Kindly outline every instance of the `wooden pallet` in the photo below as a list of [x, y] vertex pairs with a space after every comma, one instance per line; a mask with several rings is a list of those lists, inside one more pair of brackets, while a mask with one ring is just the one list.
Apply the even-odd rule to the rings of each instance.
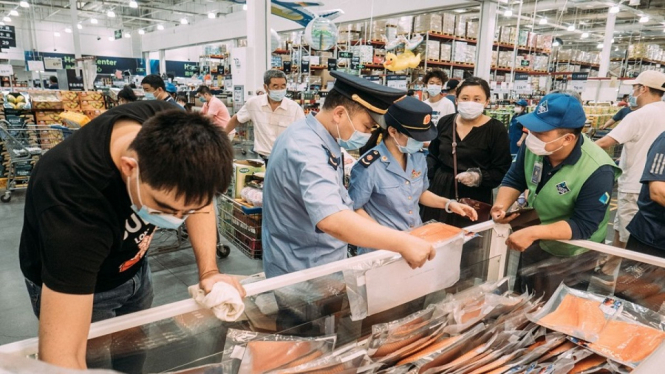
[[428, 33], [436, 35], [444, 36], [449, 37], [457, 37], [454, 34], [446, 33], [443, 32], [430, 30]]
[[441, 61], [438, 59], [427, 59], [428, 62], [437, 62], [437, 63]]
[[455, 64], [462, 65], [472, 66], [474, 65], [473, 63], [465, 62], [454, 62]]
[[477, 38], [473, 38], [467, 37], [465, 38], [470, 41], [477, 42]]

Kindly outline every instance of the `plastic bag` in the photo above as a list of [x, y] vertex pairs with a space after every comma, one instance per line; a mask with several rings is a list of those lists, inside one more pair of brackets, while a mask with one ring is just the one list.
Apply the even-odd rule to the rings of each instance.
[[569, 288], [562, 283], [542, 309], [527, 316], [530, 320], [548, 328], [587, 341], [596, 341], [608, 322], [618, 315], [623, 306], [623, 301], [613, 298], [608, 298]]
[[341, 373], [351, 370], [355, 373], [361, 366], [366, 357], [367, 352], [363, 349], [357, 348], [339, 355], [331, 354], [301, 365], [286, 369], [277, 369], [269, 372], [266, 374], [285, 374], [330, 372]]
[[241, 191], [241, 197], [246, 201], [256, 207], [261, 207], [262, 205], [263, 192], [260, 189], [251, 187], [244, 187]]
[[68, 127], [73, 128], [79, 128], [84, 126], [91, 121], [89, 117], [81, 113], [66, 111], [60, 114], [61, 119]]
[[394, 262], [399, 261], [402, 257], [396, 254], [395, 256], [378, 260], [372, 260], [357, 264], [343, 271], [343, 277], [346, 284], [346, 293], [348, 297], [352, 321], [359, 321], [365, 319], [368, 313], [365, 274], [368, 270]]
[[31, 109], [31, 105], [30, 96], [27, 92], [11, 92], [4, 94], [4, 108], [10, 109], [21, 110], [27, 110]]

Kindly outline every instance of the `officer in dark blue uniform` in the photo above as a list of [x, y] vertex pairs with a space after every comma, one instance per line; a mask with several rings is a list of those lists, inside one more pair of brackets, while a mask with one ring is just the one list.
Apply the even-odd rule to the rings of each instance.
[[524, 127], [520, 124], [518, 120], [520, 116], [526, 114], [526, 110], [528, 103], [522, 99], [516, 102], [515, 101], [514, 114], [510, 123], [509, 128], [510, 150], [511, 154], [516, 155], [519, 151], [519, 149], [527, 135], [524, 131]]
[[363, 247], [375, 247], [399, 252], [412, 267], [418, 267], [434, 257], [435, 251], [429, 243], [400, 231], [384, 227], [352, 211], [352, 202], [344, 186], [343, 161], [341, 155], [341, 147], [350, 150], [358, 149], [367, 143], [372, 129], [391, 104], [404, 99], [406, 92], [376, 84], [362, 78], [339, 72], [331, 72], [336, 79], [334, 87], [328, 94], [320, 112], [315, 116], [311, 115], [289, 126], [275, 142], [271, 158], [271, 166], [266, 173], [264, 188], [262, 235], [264, 272], [268, 278], [329, 263], [346, 258], [348, 243]]
[[[409, 230], [422, 224], [419, 212], [419, 203], [430, 207], [444, 209], [448, 212], [468, 216], [473, 220], [477, 219], [477, 212], [469, 206], [458, 203], [454, 200], [438, 196], [427, 190], [429, 185], [426, 158], [422, 150], [424, 143], [437, 137], [437, 128], [431, 121], [432, 107], [412, 97], [408, 97], [391, 106], [384, 117], [384, 121], [380, 121], [382, 142], [366, 153], [352, 168], [349, 194], [353, 202], [353, 208], [358, 213], [369, 217], [382, 225], [400, 230]], [[369, 248], [358, 248], [358, 254], [368, 253]]]

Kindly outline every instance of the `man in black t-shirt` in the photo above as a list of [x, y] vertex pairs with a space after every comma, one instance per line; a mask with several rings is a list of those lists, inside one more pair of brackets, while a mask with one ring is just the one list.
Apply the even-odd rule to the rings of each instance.
[[[185, 108], [179, 105], [172, 95], [167, 91], [166, 84], [160, 76], [155, 74], [151, 74], [143, 78], [141, 82], [142, 87], [145, 93], [144, 99], [149, 100], [161, 100], [175, 104], [182, 109]], [[174, 85], [168, 83], [172, 86]]]
[[213, 197], [227, 189], [232, 171], [232, 147], [225, 133], [204, 116], [179, 110], [175, 105], [162, 101], [140, 101], [113, 108], [95, 119], [44, 155], [35, 166], [26, 195], [25, 215], [19, 253], [21, 265], [35, 313], [39, 319], [40, 359], [64, 367], [85, 368], [86, 339], [91, 322], [149, 308], [153, 299], [148, 262], [145, 256], [155, 227], [178, 228], [185, 220], [199, 269], [200, 286], [208, 293], [215, 282], [226, 282], [234, 286], [244, 298], [244, 291], [234, 278], [219, 273], [216, 261], [216, 219], [212, 205]]

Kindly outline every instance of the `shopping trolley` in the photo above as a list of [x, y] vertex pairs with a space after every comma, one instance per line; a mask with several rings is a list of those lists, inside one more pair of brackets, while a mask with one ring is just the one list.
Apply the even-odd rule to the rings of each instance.
[[[262, 208], [258, 207], [249, 207], [244, 205], [230, 197], [224, 195], [218, 200], [219, 206], [219, 230], [225, 238], [235, 245], [239, 250], [252, 259], [262, 259], [262, 254], [261, 234], [262, 216]], [[222, 249], [229, 250], [228, 246], [222, 246]]]
[[5, 193], [0, 197], [0, 201], [7, 203], [11, 200], [11, 195], [13, 191], [26, 189], [31, 174], [35, 164], [44, 153], [72, 134], [73, 130], [63, 126], [55, 125], [48, 126], [42, 125], [24, 125], [16, 126], [5, 120], [0, 120], [0, 159], [2, 163], [0, 169], [7, 168], [7, 183]]

